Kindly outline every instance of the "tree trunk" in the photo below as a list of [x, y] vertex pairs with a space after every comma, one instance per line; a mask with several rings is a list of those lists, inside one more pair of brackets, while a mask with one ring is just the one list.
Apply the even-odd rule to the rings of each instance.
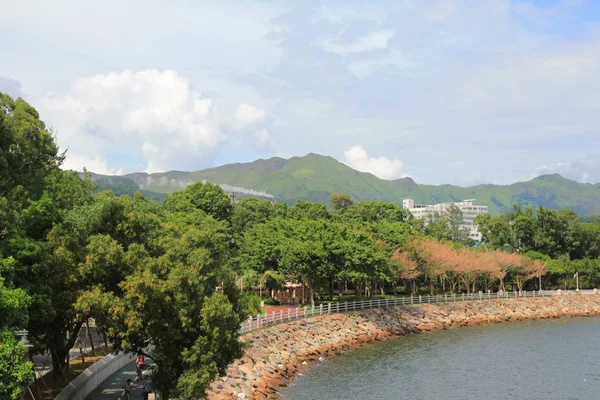
[[66, 382], [65, 374], [64, 374], [66, 366], [66, 354], [61, 351], [63, 349], [59, 349], [51, 352], [52, 363], [53, 367], [54, 374], [53, 374], [55, 383], [60, 378]]
[[69, 351], [73, 348], [78, 337], [81, 328], [84, 322], [84, 320], [75, 323], [73, 327], [73, 331], [69, 331], [65, 332], [70, 334], [69, 339], [65, 342], [64, 340], [60, 340], [61, 344], [55, 343], [51, 343], [51, 352], [55, 381], [59, 377], [65, 380], [64, 372], [68, 370], [69, 366]]
[[311, 279], [309, 277], [307, 280], [310, 297], [310, 299], [311, 307], [315, 308], [315, 298], [314, 294], [313, 283]]
[[333, 278], [330, 278], [329, 281], [329, 298], [333, 303], [334, 291], [334, 282]]
[[83, 344], [81, 340], [81, 339], [78, 340], [79, 344], [80, 354], [82, 362], [83, 363], [85, 364], [85, 360]]
[[92, 333], [91, 332], [89, 325], [89, 320], [86, 320], [86, 326], [88, 337], [88, 338], [90, 341], [91, 350], [91, 354], [94, 356], [96, 355], [95, 351], [95, 347]]
[[433, 296], [434, 294], [434, 289], [433, 280], [429, 277], [427, 278], [428, 282], [429, 292], [430, 296]]

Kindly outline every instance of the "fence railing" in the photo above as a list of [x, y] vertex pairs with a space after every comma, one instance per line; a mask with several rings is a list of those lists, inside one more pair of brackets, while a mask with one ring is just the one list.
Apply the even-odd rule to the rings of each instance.
[[556, 290], [528, 291], [500, 291], [495, 293], [487, 292], [435, 295], [403, 297], [338, 303], [328, 303], [313, 307], [308, 306], [293, 308], [249, 318], [240, 325], [240, 334], [287, 321], [332, 313], [348, 312], [357, 310], [398, 306], [406, 306], [414, 304], [426, 304], [462, 301], [541, 297], [573, 294], [586, 295], [598, 294], [598, 289], [593, 290], [567, 291]]

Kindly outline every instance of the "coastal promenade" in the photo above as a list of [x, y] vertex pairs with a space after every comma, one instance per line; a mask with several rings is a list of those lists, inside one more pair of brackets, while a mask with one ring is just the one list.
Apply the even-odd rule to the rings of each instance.
[[[566, 292], [561, 296], [556, 296], [557, 292], [542, 292], [477, 293], [453, 296], [419, 296], [357, 302], [326, 304], [317, 307], [269, 309], [269, 314], [250, 319], [241, 324], [242, 340], [250, 344], [243, 358], [235, 362], [228, 370], [228, 376], [217, 378], [209, 390], [210, 399], [274, 398], [280, 387], [287, 385], [296, 374], [321, 358], [331, 356], [360, 344], [384, 339], [388, 337], [467, 325], [535, 318], [546, 318], [575, 315], [592, 315], [600, 312], [600, 297], [593, 291], [586, 291], [584, 295], [576, 295]], [[114, 374], [86, 399], [118, 399], [126, 379], [135, 377], [135, 368], [132, 364]]]
[[243, 357], [228, 367], [227, 376], [217, 378], [212, 384], [208, 393], [208, 399], [275, 399], [280, 390], [291, 382], [297, 374], [327, 358], [352, 349], [362, 344], [385, 340], [392, 337], [467, 326], [520, 320], [600, 315], [600, 295], [563, 295], [548, 297], [538, 297], [498, 298], [486, 301], [477, 300], [394, 306], [386, 308], [367, 308], [341, 313], [325, 313], [309, 318], [302, 318], [248, 332], [240, 338], [249, 345]]

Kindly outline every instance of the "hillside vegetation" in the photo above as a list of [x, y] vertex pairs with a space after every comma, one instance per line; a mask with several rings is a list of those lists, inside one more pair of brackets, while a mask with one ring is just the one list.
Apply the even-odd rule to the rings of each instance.
[[412, 197], [418, 205], [475, 198], [477, 204], [488, 205], [491, 214], [495, 215], [510, 211], [514, 204], [533, 207], [542, 206], [551, 209], [571, 208], [580, 215], [600, 214], [600, 185], [585, 184], [566, 179], [557, 174], [542, 176], [529, 181], [505, 185], [494, 185], [490, 184], [467, 187], [448, 185], [439, 186], [418, 184], [409, 177], [391, 181], [380, 179], [371, 174], [357, 171], [331, 157], [311, 153], [305, 156], [283, 159], [278, 157], [246, 163], [237, 163], [194, 172], [174, 171], [154, 174], [136, 173], [118, 177], [94, 175], [92, 180], [99, 182], [104, 190], [114, 185], [119, 194], [126, 194], [121, 188], [126, 188], [130, 191], [140, 190], [149, 197], [156, 199], [183, 188], [192, 183], [204, 180], [217, 184], [225, 184], [272, 194], [276, 200], [291, 205], [300, 200], [320, 202], [328, 205], [331, 193], [348, 193], [355, 201], [372, 200], [398, 202], [407, 197]]

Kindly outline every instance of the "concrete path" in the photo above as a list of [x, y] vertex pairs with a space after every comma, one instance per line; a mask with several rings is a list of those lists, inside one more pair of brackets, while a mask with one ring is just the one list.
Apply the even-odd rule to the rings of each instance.
[[116, 400], [121, 399], [124, 393], [123, 387], [128, 379], [131, 379], [134, 385], [131, 398], [133, 400], [142, 400], [142, 389], [145, 384], [149, 382], [149, 379], [138, 382], [134, 382], [136, 375], [136, 371], [135, 362], [132, 362], [113, 374], [106, 380], [87, 397], [86, 400]]

